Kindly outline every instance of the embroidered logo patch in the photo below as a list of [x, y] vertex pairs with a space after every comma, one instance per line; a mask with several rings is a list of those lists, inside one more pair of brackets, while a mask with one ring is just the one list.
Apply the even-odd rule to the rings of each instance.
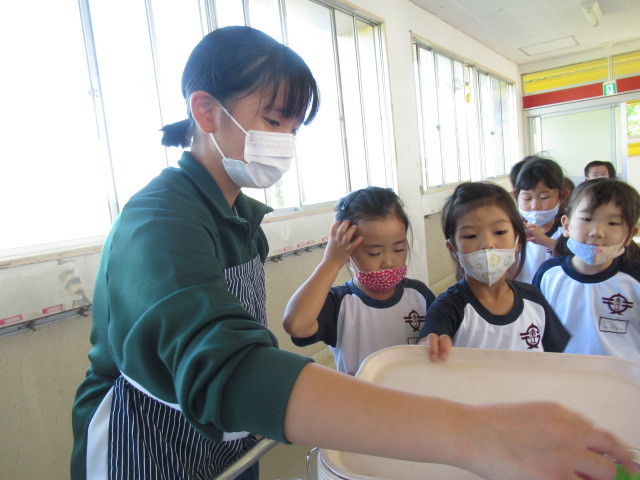
[[539, 328], [535, 325], [531, 324], [526, 331], [520, 334], [521, 339], [525, 341], [528, 346], [528, 349], [538, 348], [541, 339], [540, 332]]
[[618, 293], [608, 298], [606, 297], [602, 297], [602, 302], [608, 306], [612, 314], [622, 315], [623, 312], [630, 308], [633, 308], [633, 302], [629, 302], [625, 297]]
[[413, 331], [419, 331], [426, 317], [418, 314], [415, 310], [412, 310], [407, 316], [403, 317], [406, 323], [407, 323], [412, 327]]

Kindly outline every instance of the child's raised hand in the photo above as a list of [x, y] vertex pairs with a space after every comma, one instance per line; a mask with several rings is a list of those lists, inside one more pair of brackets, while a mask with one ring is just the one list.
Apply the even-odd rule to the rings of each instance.
[[547, 248], [553, 248], [555, 240], [547, 236], [540, 226], [535, 225], [531, 223], [526, 223], [525, 225], [527, 237], [527, 241], [543, 246]]
[[431, 361], [436, 362], [447, 359], [450, 353], [452, 346], [452, 340], [450, 336], [446, 335], [439, 335], [432, 333], [425, 337], [424, 337], [417, 343], [421, 345], [426, 345]]
[[327, 246], [324, 253], [324, 262], [331, 262], [336, 264], [341, 268], [348, 260], [355, 249], [363, 242], [364, 238], [358, 235], [356, 225], [352, 225], [349, 221], [336, 221], [331, 227]]
[[530, 223], [526, 223], [525, 226], [527, 236], [527, 240], [537, 244], [540, 244], [543, 239], [544, 241], [545, 234], [540, 227], [534, 224]]

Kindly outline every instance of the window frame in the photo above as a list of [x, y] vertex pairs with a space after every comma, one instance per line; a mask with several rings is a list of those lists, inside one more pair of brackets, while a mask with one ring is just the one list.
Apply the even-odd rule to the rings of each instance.
[[[437, 48], [414, 36], [412, 40], [418, 109], [418, 126], [422, 167], [422, 189], [423, 195], [435, 190], [449, 187], [464, 181], [473, 181], [494, 179], [508, 175], [510, 166], [516, 161], [517, 151], [517, 120], [515, 83], [473, 64], [454, 54]], [[454, 129], [453, 136], [456, 146], [456, 154], [457, 180], [447, 181], [446, 162], [444, 158], [441, 110], [442, 98], [438, 73], [442, 66], [439, 58], [448, 59], [451, 71], [451, 98], [453, 118], [449, 126]], [[462, 77], [464, 82], [469, 74], [471, 101], [466, 102], [474, 107], [470, 114], [466, 109], [461, 120], [455, 91], [456, 77], [456, 67], [458, 63], [462, 68]], [[431, 134], [431, 138], [440, 146], [434, 150], [440, 154], [438, 159], [440, 174], [432, 184], [430, 178], [438, 170], [438, 166], [430, 165], [434, 152], [429, 152], [427, 134], [426, 116], [434, 112], [438, 115], [435, 124], [437, 132]], [[496, 99], [493, 89], [495, 81], [500, 88], [505, 84], [507, 93], [503, 99], [500, 89], [499, 110], [501, 123], [497, 124]], [[430, 99], [436, 106], [430, 108], [424, 91], [427, 84], [435, 87], [435, 92]], [[485, 80], [489, 82], [489, 98], [482, 93]], [[474, 144], [478, 146], [479, 158], [473, 161]], [[463, 151], [467, 152], [468, 169], [463, 166]], [[491, 121], [487, 123], [485, 108], [489, 108]], [[435, 76], [431, 79], [423, 78], [424, 71]], [[461, 149], [461, 137], [466, 136], [465, 147]], [[499, 125], [500, 146], [495, 140]], [[465, 124], [465, 132], [461, 135], [460, 128], [461, 122]], [[423, 65], [423, 61], [432, 62], [430, 67]], [[469, 125], [470, 119], [473, 123], [473, 131]], [[426, 60], [423, 52], [429, 52]], [[489, 143], [487, 135], [491, 135], [492, 139]]]
[[[397, 186], [395, 150], [393, 146], [393, 125], [391, 119], [391, 102], [388, 86], [388, 70], [384, 34], [381, 22], [347, 6], [328, 0], [304, 0], [310, 3], [320, 5], [328, 9], [331, 15], [332, 27], [331, 31], [334, 61], [338, 73], [336, 81], [340, 87], [340, 66], [338, 60], [337, 31], [335, 27], [336, 12], [344, 13], [352, 19], [354, 30], [355, 53], [358, 59], [358, 84], [361, 110], [364, 109], [360, 54], [358, 29], [359, 21], [372, 28], [374, 45], [375, 63], [377, 69], [380, 94], [377, 99], [381, 113], [380, 125], [384, 135], [382, 142], [384, 146], [384, 173], [388, 178], [387, 186]], [[97, 200], [107, 202], [111, 225], [128, 199], [119, 195], [114, 160], [110, 151], [109, 134], [109, 121], [101, 84], [100, 65], [92, 21], [91, 0], [78, 0], [79, 19], [82, 31], [82, 38], [86, 59], [86, 73], [90, 89], [90, 101], [93, 107], [96, 129], [96, 141], [101, 155], [95, 159], [102, 167], [107, 191], [107, 198]], [[337, 198], [325, 202], [305, 203], [300, 171], [296, 169], [300, 203], [294, 207], [277, 208], [265, 218], [265, 222], [285, 221], [293, 217], [311, 215], [331, 210]], [[18, 256], [48, 254], [47, 252], [75, 251], [84, 243], [81, 237], [47, 243], [0, 249], [0, 259], [14, 259]], [[153, 0], [143, 0], [147, 17], [149, 41], [150, 61], [154, 64], [152, 81], [156, 84], [157, 105], [161, 123], [175, 120], [163, 117], [164, 104], [159, 84], [161, 71], [158, 67], [158, 49], [153, 12]], [[195, 0], [191, 6], [199, 11], [199, 21], [194, 18], [195, 23], [200, 23], [202, 36], [219, 26], [216, 7], [221, 0]], [[349, 140], [345, 132], [345, 120], [342, 88], [338, 88], [340, 112], [340, 127], [346, 189], [345, 194], [351, 190], [352, 179], [347, 144]], [[286, 0], [275, 0], [278, 6], [282, 38], [286, 45], [288, 37]], [[166, 166], [171, 166], [176, 153], [164, 147], [164, 158], [157, 159]], [[241, 0], [246, 25], [250, 25], [250, 0]], [[87, 244], [95, 244], [97, 237], [85, 238]], [[364, 130], [366, 120], [362, 113], [359, 120]], [[371, 181], [371, 174], [367, 170], [366, 179], [368, 185]], [[371, 165], [367, 157], [364, 164]], [[365, 139], [364, 152], [368, 148]], [[266, 204], [266, 195], [262, 192]]]

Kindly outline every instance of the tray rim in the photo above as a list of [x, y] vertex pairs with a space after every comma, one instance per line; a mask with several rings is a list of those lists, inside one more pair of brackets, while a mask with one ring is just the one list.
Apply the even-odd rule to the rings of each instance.
[[[453, 347], [449, 359], [443, 362], [430, 362], [425, 345], [399, 345], [382, 349], [371, 354], [362, 363], [356, 375], [360, 380], [375, 382], [376, 376], [380, 371], [378, 365], [389, 365], [390, 361], [399, 360], [404, 363], [415, 362], [426, 363], [435, 368], [448, 362], [458, 364], [472, 363], [477, 367], [479, 360], [504, 366], [506, 356], [510, 366], [518, 367], [520, 365], [530, 368], [534, 366], [547, 366], [556, 369], [577, 368], [581, 371], [607, 373], [633, 381], [640, 389], [640, 363], [625, 359], [610, 356], [588, 355], [547, 352], [533, 352]], [[341, 479], [348, 480], [386, 480], [381, 477], [372, 477], [344, 470], [336, 460], [343, 454], [350, 454], [347, 452], [319, 448], [318, 457], [322, 463], [332, 474]]]

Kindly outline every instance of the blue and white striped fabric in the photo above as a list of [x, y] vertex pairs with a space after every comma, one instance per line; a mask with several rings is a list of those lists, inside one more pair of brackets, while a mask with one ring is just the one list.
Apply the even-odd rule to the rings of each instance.
[[252, 261], [233, 267], [229, 268], [225, 270], [225, 277], [229, 291], [235, 295], [241, 302], [247, 311], [259, 321], [262, 325], [267, 326], [266, 307], [266, 295], [264, 267], [258, 255]]
[[212, 442], [197, 432], [186, 420], [180, 411], [163, 404], [144, 394], [120, 377], [114, 385], [109, 436], [109, 480], [145, 479], [152, 480], [160, 479], [201, 480], [211, 479], [243, 455], [245, 451], [255, 443], [255, 437], [251, 436], [227, 442]]
[[[169, 404], [153, 397], [140, 385], [123, 374], [116, 381], [110, 392], [106, 395], [90, 423], [87, 442], [87, 479], [132, 480], [198, 480], [212, 479], [238, 459], [257, 442], [256, 437], [244, 432], [225, 434], [229, 441], [213, 442], [201, 435], [183, 416], [178, 405]], [[264, 268], [258, 255], [253, 260], [226, 270], [225, 277], [229, 291], [239, 299], [247, 311], [266, 326], [266, 294]], [[258, 480], [258, 464], [256, 463], [238, 478], [244, 480]]]

